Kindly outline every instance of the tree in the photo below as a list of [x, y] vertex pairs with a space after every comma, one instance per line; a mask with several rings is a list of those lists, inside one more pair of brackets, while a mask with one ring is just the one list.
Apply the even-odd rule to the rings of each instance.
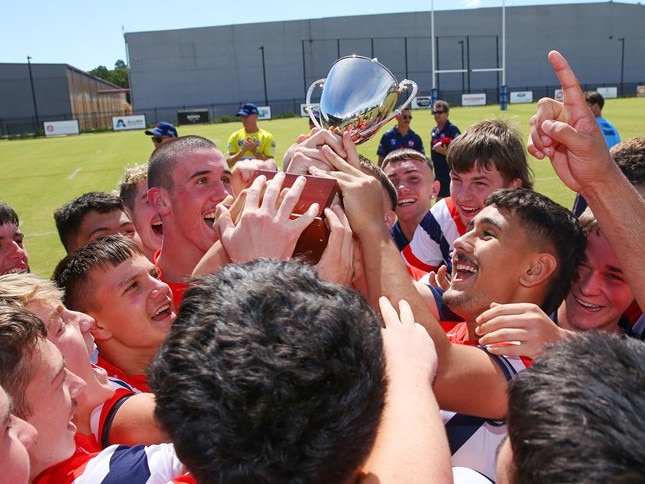
[[128, 70], [127, 66], [123, 60], [117, 60], [113, 70], [109, 70], [104, 66], [99, 66], [89, 71], [90, 74], [107, 81], [122, 88], [129, 88], [129, 83]]

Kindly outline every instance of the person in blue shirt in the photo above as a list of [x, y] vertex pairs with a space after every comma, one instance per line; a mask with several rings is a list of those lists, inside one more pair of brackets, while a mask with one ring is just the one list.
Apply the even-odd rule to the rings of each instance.
[[[608, 147], [611, 148], [616, 144], [620, 143], [621, 139], [617, 129], [606, 119], [602, 117], [602, 110], [605, 102], [603, 97], [598, 91], [588, 91], [584, 93], [587, 104], [594, 115], [597, 122], [603, 134]], [[577, 194], [574, 203], [572, 210], [576, 216], [580, 216], [583, 213], [587, 206], [585, 199], [579, 194]]]
[[385, 157], [391, 152], [403, 148], [413, 149], [423, 154], [425, 154], [422, 138], [410, 128], [412, 114], [410, 108], [405, 108], [396, 117], [397, 125], [385, 132], [381, 138], [377, 149], [378, 161], [378, 165], [381, 166]]
[[436, 201], [450, 196], [450, 169], [446, 160], [446, 153], [449, 145], [455, 138], [461, 134], [460, 129], [449, 121], [449, 103], [443, 100], [437, 100], [433, 106], [432, 112], [436, 124], [431, 133], [431, 157], [435, 172], [435, 179], [440, 182], [440, 190]]

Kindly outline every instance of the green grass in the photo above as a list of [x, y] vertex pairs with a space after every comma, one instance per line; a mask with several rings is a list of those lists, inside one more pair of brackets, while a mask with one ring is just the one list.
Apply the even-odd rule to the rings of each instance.
[[[65, 255], [53, 222], [53, 212], [65, 202], [88, 191], [99, 190], [108, 191], [114, 189], [124, 169], [131, 164], [145, 162], [153, 149], [152, 141], [140, 131], [93, 134], [47, 139], [0, 140], [0, 170], [2, 181], [0, 199], [14, 207], [21, 218], [21, 227], [24, 232], [32, 272], [49, 278], [57, 262]], [[623, 139], [645, 134], [645, 98], [608, 99], [603, 114], [617, 127]], [[462, 131], [472, 124], [485, 118], [498, 117], [516, 119], [526, 140], [528, 136], [528, 118], [535, 113], [535, 104], [523, 105], [510, 105], [507, 111], [501, 112], [498, 106], [491, 106], [451, 109], [450, 118]], [[548, 161], [539, 161], [529, 158], [536, 177], [536, 189], [569, 208], [575, 196], [556, 177]], [[295, 118], [259, 122], [262, 127], [273, 133], [277, 143], [276, 159], [281, 160], [284, 153], [299, 133], [308, 131], [308, 119]], [[213, 140], [222, 150], [226, 150], [226, 142], [230, 133], [239, 127], [239, 123], [179, 127], [179, 135], [198, 134]], [[413, 111], [412, 128], [421, 135], [426, 146], [434, 120], [428, 110]], [[375, 152], [382, 129], [375, 138], [359, 147], [360, 153], [375, 160]]]

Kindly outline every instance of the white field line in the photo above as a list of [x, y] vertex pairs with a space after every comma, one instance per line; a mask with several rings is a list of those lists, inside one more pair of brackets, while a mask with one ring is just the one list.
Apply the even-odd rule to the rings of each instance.
[[67, 178], [67, 180], [70, 180], [74, 178], [81, 170], [81, 168], [79, 167], [71, 173]]

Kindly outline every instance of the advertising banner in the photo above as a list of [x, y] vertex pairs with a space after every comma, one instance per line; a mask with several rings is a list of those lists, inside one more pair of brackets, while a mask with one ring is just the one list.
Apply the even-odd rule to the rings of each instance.
[[486, 93], [481, 93], [479, 94], [462, 94], [462, 106], [486, 106]]
[[599, 87], [596, 89], [599, 94], [601, 94], [605, 99], [610, 98], [617, 98], [618, 96], [618, 92], [617, 87]]
[[132, 115], [130, 116], [122, 116], [112, 117], [113, 129], [115, 131], [142, 129], [146, 128], [145, 115]]
[[529, 103], [533, 102], [533, 96], [532, 91], [522, 91], [518, 92], [510, 92], [510, 102], [513, 104], [525, 103]]
[[270, 120], [271, 118], [271, 108], [268, 106], [258, 106], [259, 116], [258, 114], [258, 119], [261, 120]]
[[47, 137], [52, 136], [60, 136], [80, 133], [79, 124], [77, 120], [71, 120], [67, 121], [62, 121], [44, 122], [44, 132]]
[[185, 110], [177, 112], [178, 125], [195, 124], [206, 124], [210, 122], [210, 114], [208, 109], [195, 109], [193, 110]]
[[417, 96], [412, 100], [411, 104], [411, 108], [414, 109], [430, 109], [432, 104], [431, 97], [429, 96]]

